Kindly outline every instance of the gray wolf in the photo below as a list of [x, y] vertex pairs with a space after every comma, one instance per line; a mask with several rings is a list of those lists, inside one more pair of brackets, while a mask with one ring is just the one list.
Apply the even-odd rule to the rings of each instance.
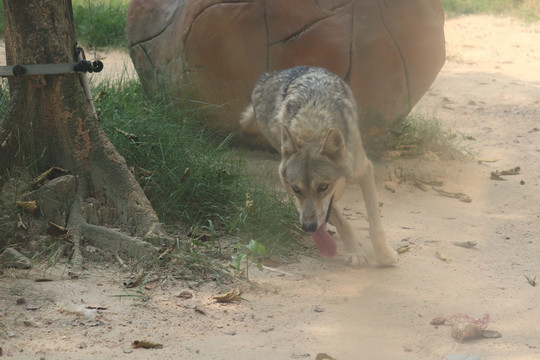
[[352, 227], [335, 204], [343, 194], [347, 181], [357, 181], [361, 187], [368, 215], [370, 240], [373, 246], [377, 262], [382, 265], [391, 265], [397, 263], [397, 254], [387, 243], [381, 222], [376, 191], [373, 166], [363, 149], [359, 128], [357, 107], [349, 86], [337, 76], [322, 68], [299, 66], [292, 68], [263, 74], [256, 82], [251, 97], [251, 104], [242, 115], [241, 126], [247, 128], [257, 124], [263, 136], [281, 155], [279, 173], [283, 186], [295, 196], [303, 230], [310, 233], [320, 253], [327, 258], [337, 254], [337, 242], [326, 230], [327, 221], [334, 225], [347, 250], [346, 261], [355, 265], [367, 265], [367, 259], [356, 240]]

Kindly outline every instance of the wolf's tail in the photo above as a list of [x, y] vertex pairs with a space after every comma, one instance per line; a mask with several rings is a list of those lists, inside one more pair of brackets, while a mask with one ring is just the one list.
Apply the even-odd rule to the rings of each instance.
[[259, 128], [256, 120], [253, 106], [250, 103], [246, 108], [242, 114], [239, 123], [241, 131], [247, 134], [251, 135], [255, 135], [259, 133]]

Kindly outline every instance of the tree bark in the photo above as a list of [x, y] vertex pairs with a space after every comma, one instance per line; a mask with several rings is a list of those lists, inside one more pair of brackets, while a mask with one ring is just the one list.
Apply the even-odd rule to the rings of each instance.
[[[37, 173], [54, 166], [68, 170], [76, 179], [76, 195], [63, 225], [68, 228], [73, 239], [77, 244], [83, 239], [91, 244], [104, 238], [95, 226], [103, 227], [110, 240], [111, 234], [118, 233], [122, 249], [114, 249], [140, 256], [139, 241], [134, 241], [138, 250], [131, 249], [125, 239], [132, 237], [147, 238], [164, 235], [157, 216], [141, 188], [129, 170], [123, 157], [118, 153], [101, 128], [98, 119], [94, 117], [81, 85], [79, 74], [71, 73], [63, 75], [48, 75], [18, 76], [9, 78], [10, 102], [7, 114], [0, 122], [0, 144], [5, 144], [0, 151], [0, 169], [8, 169], [23, 165], [34, 164]], [[76, 43], [72, 21], [71, 0], [34, 1], [30, 0], [3, 0], [4, 8], [6, 55], [7, 64], [44, 64], [77, 62]], [[107, 247], [107, 242], [101, 242], [98, 246]], [[122, 234], [110, 228], [121, 228]]]

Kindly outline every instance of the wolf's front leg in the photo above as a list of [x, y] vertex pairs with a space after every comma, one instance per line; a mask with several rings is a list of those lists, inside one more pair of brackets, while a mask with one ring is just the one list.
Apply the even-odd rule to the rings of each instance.
[[366, 164], [365, 171], [360, 175], [359, 179], [367, 211], [369, 224], [369, 234], [371, 242], [373, 246], [377, 261], [380, 265], [395, 265], [398, 261], [398, 257], [396, 252], [389, 245], [386, 240], [380, 216], [374, 176], [373, 164], [366, 158], [367, 163]]
[[357, 242], [355, 238], [354, 232], [352, 227], [348, 220], [344, 217], [340, 210], [333, 204], [330, 215], [330, 223], [336, 227], [340, 238], [344, 243], [346, 250], [346, 257], [345, 259], [346, 263], [355, 266], [367, 266], [368, 264], [367, 258], [364, 252]]

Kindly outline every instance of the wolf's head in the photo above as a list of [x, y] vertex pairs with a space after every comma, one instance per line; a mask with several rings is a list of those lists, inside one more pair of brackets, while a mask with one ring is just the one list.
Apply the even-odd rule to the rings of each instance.
[[286, 189], [295, 195], [303, 231], [310, 232], [321, 254], [328, 257], [334, 256], [337, 248], [334, 241], [326, 231], [326, 223], [330, 215], [333, 199], [338, 199], [344, 190], [346, 181], [345, 163], [346, 151], [344, 137], [340, 130], [334, 128], [329, 130], [323, 141], [312, 140], [306, 141], [296, 138], [287, 126], [283, 126], [282, 130], [281, 149], [282, 158], [279, 169], [281, 180]]

